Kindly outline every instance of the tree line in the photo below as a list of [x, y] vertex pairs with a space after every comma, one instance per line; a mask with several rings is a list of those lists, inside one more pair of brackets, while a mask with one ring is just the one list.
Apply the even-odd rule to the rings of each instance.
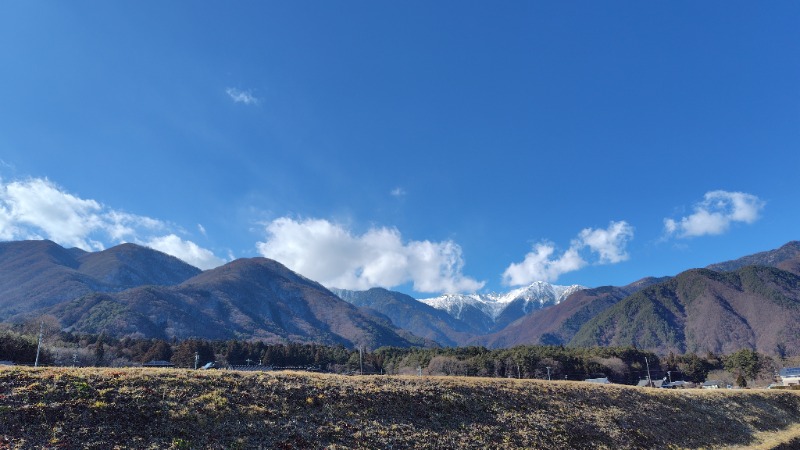
[[[407, 348], [385, 347], [371, 350], [305, 343], [270, 343], [257, 341], [188, 339], [182, 341], [81, 334], [58, 331], [43, 333], [45, 342], [39, 356], [40, 365], [71, 366], [102, 366], [113, 367], [134, 366], [153, 361], [168, 361], [177, 367], [192, 368], [214, 362], [218, 368], [233, 365], [256, 365], [276, 367], [304, 367], [332, 373], [361, 373], [411, 375], [434, 375], [581, 380], [592, 378], [608, 378], [612, 383], [633, 384], [648, 378], [704, 382], [713, 371], [716, 376], [727, 376], [741, 386], [760, 378], [769, 379], [780, 364], [769, 356], [747, 349], [728, 355], [669, 354], [665, 356], [632, 347], [611, 347], [577, 348], [558, 346], [518, 346], [513, 348], [492, 350], [482, 347], [428, 348]], [[33, 364], [36, 354], [39, 330], [7, 329], [0, 332], [0, 360], [12, 361], [17, 364]]]

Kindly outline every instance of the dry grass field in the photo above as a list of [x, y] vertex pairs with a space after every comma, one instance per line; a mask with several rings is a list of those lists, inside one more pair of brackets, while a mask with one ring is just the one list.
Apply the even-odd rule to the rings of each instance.
[[249, 372], [134, 369], [7, 368], [0, 369], [0, 448], [198, 448], [275, 448], [280, 449], [335, 448], [570, 448], [648, 449], [657, 448], [791, 448], [800, 443], [800, 398], [797, 392], [756, 390], [728, 391], [673, 391], [598, 385], [578, 382], [434, 377], [345, 376], [282, 372], [255, 373]]

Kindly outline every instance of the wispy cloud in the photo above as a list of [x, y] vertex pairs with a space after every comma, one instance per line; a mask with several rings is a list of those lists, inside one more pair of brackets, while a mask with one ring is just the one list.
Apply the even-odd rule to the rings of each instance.
[[536, 244], [520, 263], [513, 263], [503, 272], [503, 282], [508, 285], [515, 286], [530, 284], [535, 281], [555, 281], [563, 274], [579, 270], [591, 263], [580, 254], [588, 249], [589, 256], [595, 253], [594, 264], [609, 264], [618, 263], [626, 260], [630, 257], [625, 249], [627, 244], [633, 237], [633, 227], [624, 221], [610, 222], [607, 229], [597, 229], [587, 228], [582, 230], [576, 238], [572, 240], [568, 249], [560, 255], [556, 255], [556, 246], [549, 242], [543, 242]]
[[694, 206], [694, 212], [677, 220], [670, 218], [664, 219], [665, 236], [676, 236], [680, 238], [686, 238], [707, 235], [717, 235], [725, 233], [733, 223], [741, 223], [752, 224], [758, 219], [765, 205], [764, 201], [760, 200], [757, 196], [746, 193], [717, 190], [706, 193], [703, 199]]
[[109, 208], [92, 199], [84, 199], [69, 193], [46, 178], [32, 178], [22, 181], [5, 182], [0, 179], [0, 240], [49, 239], [67, 247], [76, 247], [89, 251], [103, 250], [106, 246], [127, 242], [133, 242], [152, 247], [170, 254], [203, 269], [212, 268], [225, 262], [221, 259], [215, 258], [210, 251], [202, 249], [189, 241], [182, 241], [169, 230], [174, 226], [162, 221]]
[[230, 87], [225, 89], [227, 94], [235, 103], [243, 103], [249, 105], [255, 105], [259, 103], [259, 99], [253, 95], [251, 91], [247, 90], [242, 90]]
[[390, 191], [390, 194], [394, 197], [400, 198], [406, 195], [406, 191], [404, 189], [400, 187], [396, 187]]
[[460, 246], [452, 241], [435, 242], [427, 241], [414, 241], [404, 242], [398, 229], [381, 227], [371, 229], [361, 235], [355, 234], [341, 225], [322, 219], [296, 220], [284, 217], [266, 224], [267, 240], [257, 244], [258, 251], [264, 256], [277, 260], [295, 271], [330, 287], [361, 290], [378, 286], [388, 288], [411, 282], [416, 291], [432, 293], [449, 292], [471, 292], [482, 288], [486, 284], [463, 275], [462, 271], [464, 263]]

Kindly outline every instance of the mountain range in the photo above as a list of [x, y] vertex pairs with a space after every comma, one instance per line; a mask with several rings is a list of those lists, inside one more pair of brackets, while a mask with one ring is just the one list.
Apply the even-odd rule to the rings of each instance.
[[[463, 334], [458, 336], [457, 345], [478, 345], [496, 348], [535, 344], [581, 346], [635, 346], [665, 353], [671, 351], [728, 353], [745, 347], [768, 353], [798, 354], [800, 306], [800, 291], [797, 278], [800, 274], [800, 242], [793, 241], [777, 249], [711, 265], [704, 269], [692, 269], [671, 277], [648, 277], [625, 286], [604, 286], [593, 288], [556, 286], [546, 300], [527, 299], [529, 310], [497, 325], [506, 307], [514, 302], [525, 303], [519, 299], [510, 301], [517, 293], [482, 295], [447, 295], [419, 302], [439, 308], [477, 332], [465, 340]], [[547, 291], [548, 284], [540, 282], [520, 290], [532, 293]], [[394, 320], [392, 313], [362, 297], [359, 305], [376, 307]], [[410, 321], [408, 310], [401, 320]], [[533, 307], [538, 301], [541, 307]]]
[[387, 317], [397, 326], [407, 330], [415, 335], [428, 339], [445, 346], [458, 346], [468, 342], [481, 332], [467, 322], [453, 316], [446, 311], [438, 309], [417, 300], [403, 293], [391, 291], [381, 288], [373, 288], [366, 291], [352, 291], [337, 289], [332, 291], [346, 301], [360, 307], [369, 309]]
[[0, 242], [0, 320], [15, 321], [46, 314], [56, 317], [66, 331], [125, 336], [176, 339], [195, 337], [210, 339], [259, 339], [272, 342], [294, 341], [374, 347], [386, 345], [403, 346], [432, 344], [394, 326], [388, 319], [373, 312], [367, 313], [344, 301], [319, 284], [294, 273], [279, 263], [265, 258], [239, 259], [217, 268], [203, 272], [177, 259], [151, 249], [132, 244], [124, 244], [101, 252], [89, 253], [74, 249], [65, 249], [50, 241]]
[[96, 292], [116, 292], [142, 285], [175, 285], [199, 274], [200, 270], [172, 256], [133, 244], [123, 244], [104, 251], [90, 253], [76, 248], [66, 249], [48, 240], [0, 242], [0, 321]]
[[0, 242], [0, 322], [19, 322], [46, 314], [54, 316], [66, 331], [170, 339], [198, 338], [215, 339], [254, 339], [276, 342], [296, 341], [355, 346], [476, 345], [500, 347], [529, 344], [567, 345], [571, 346], [630, 345], [662, 352], [731, 352], [745, 347], [768, 353], [796, 354], [800, 339], [800, 269], [800, 242], [791, 242], [777, 249], [662, 278], [646, 278], [625, 286], [561, 286], [538, 282], [506, 293], [490, 294], [452, 294], [418, 300], [401, 293], [378, 288], [362, 291], [331, 290], [292, 271], [277, 262], [264, 258], [243, 258], [204, 272], [164, 253], [129, 243], [98, 252], [66, 249], [50, 241]]
[[471, 294], [448, 294], [432, 298], [423, 299], [419, 301], [435, 308], [446, 311], [454, 317], [467, 323], [483, 334], [499, 330], [504, 328], [516, 320], [535, 311], [555, 305], [559, 303], [570, 295], [585, 288], [579, 285], [565, 286], [553, 285], [543, 281], [537, 281], [527, 286], [513, 290], [507, 293]]
[[526, 315], [499, 331], [475, 338], [468, 343], [475, 345], [482, 345], [493, 348], [510, 347], [517, 345], [533, 344], [552, 345], [564, 345], [568, 344], [581, 327], [590, 319], [600, 312], [615, 304], [624, 298], [648, 286], [664, 281], [666, 278], [651, 278], [643, 279], [623, 287], [609, 286], [587, 289], [577, 290], [573, 292], [560, 302], [549, 308], [543, 309], [535, 314]]

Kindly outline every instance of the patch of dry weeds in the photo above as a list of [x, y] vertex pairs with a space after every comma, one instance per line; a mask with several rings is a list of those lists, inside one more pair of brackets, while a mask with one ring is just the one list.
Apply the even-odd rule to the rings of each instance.
[[345, 376], [284, 372], [252, 373], [150, 369], [12, 369], [0, 369], [0, 448], [115, 448], [342, 448], [722, 448], [761, 445], [768, 449], [797, 438], [800, 433], [800, 397], [796, 392], [746, 391], [729, 392], [671, 391], [570, 382], [442, 377]]

